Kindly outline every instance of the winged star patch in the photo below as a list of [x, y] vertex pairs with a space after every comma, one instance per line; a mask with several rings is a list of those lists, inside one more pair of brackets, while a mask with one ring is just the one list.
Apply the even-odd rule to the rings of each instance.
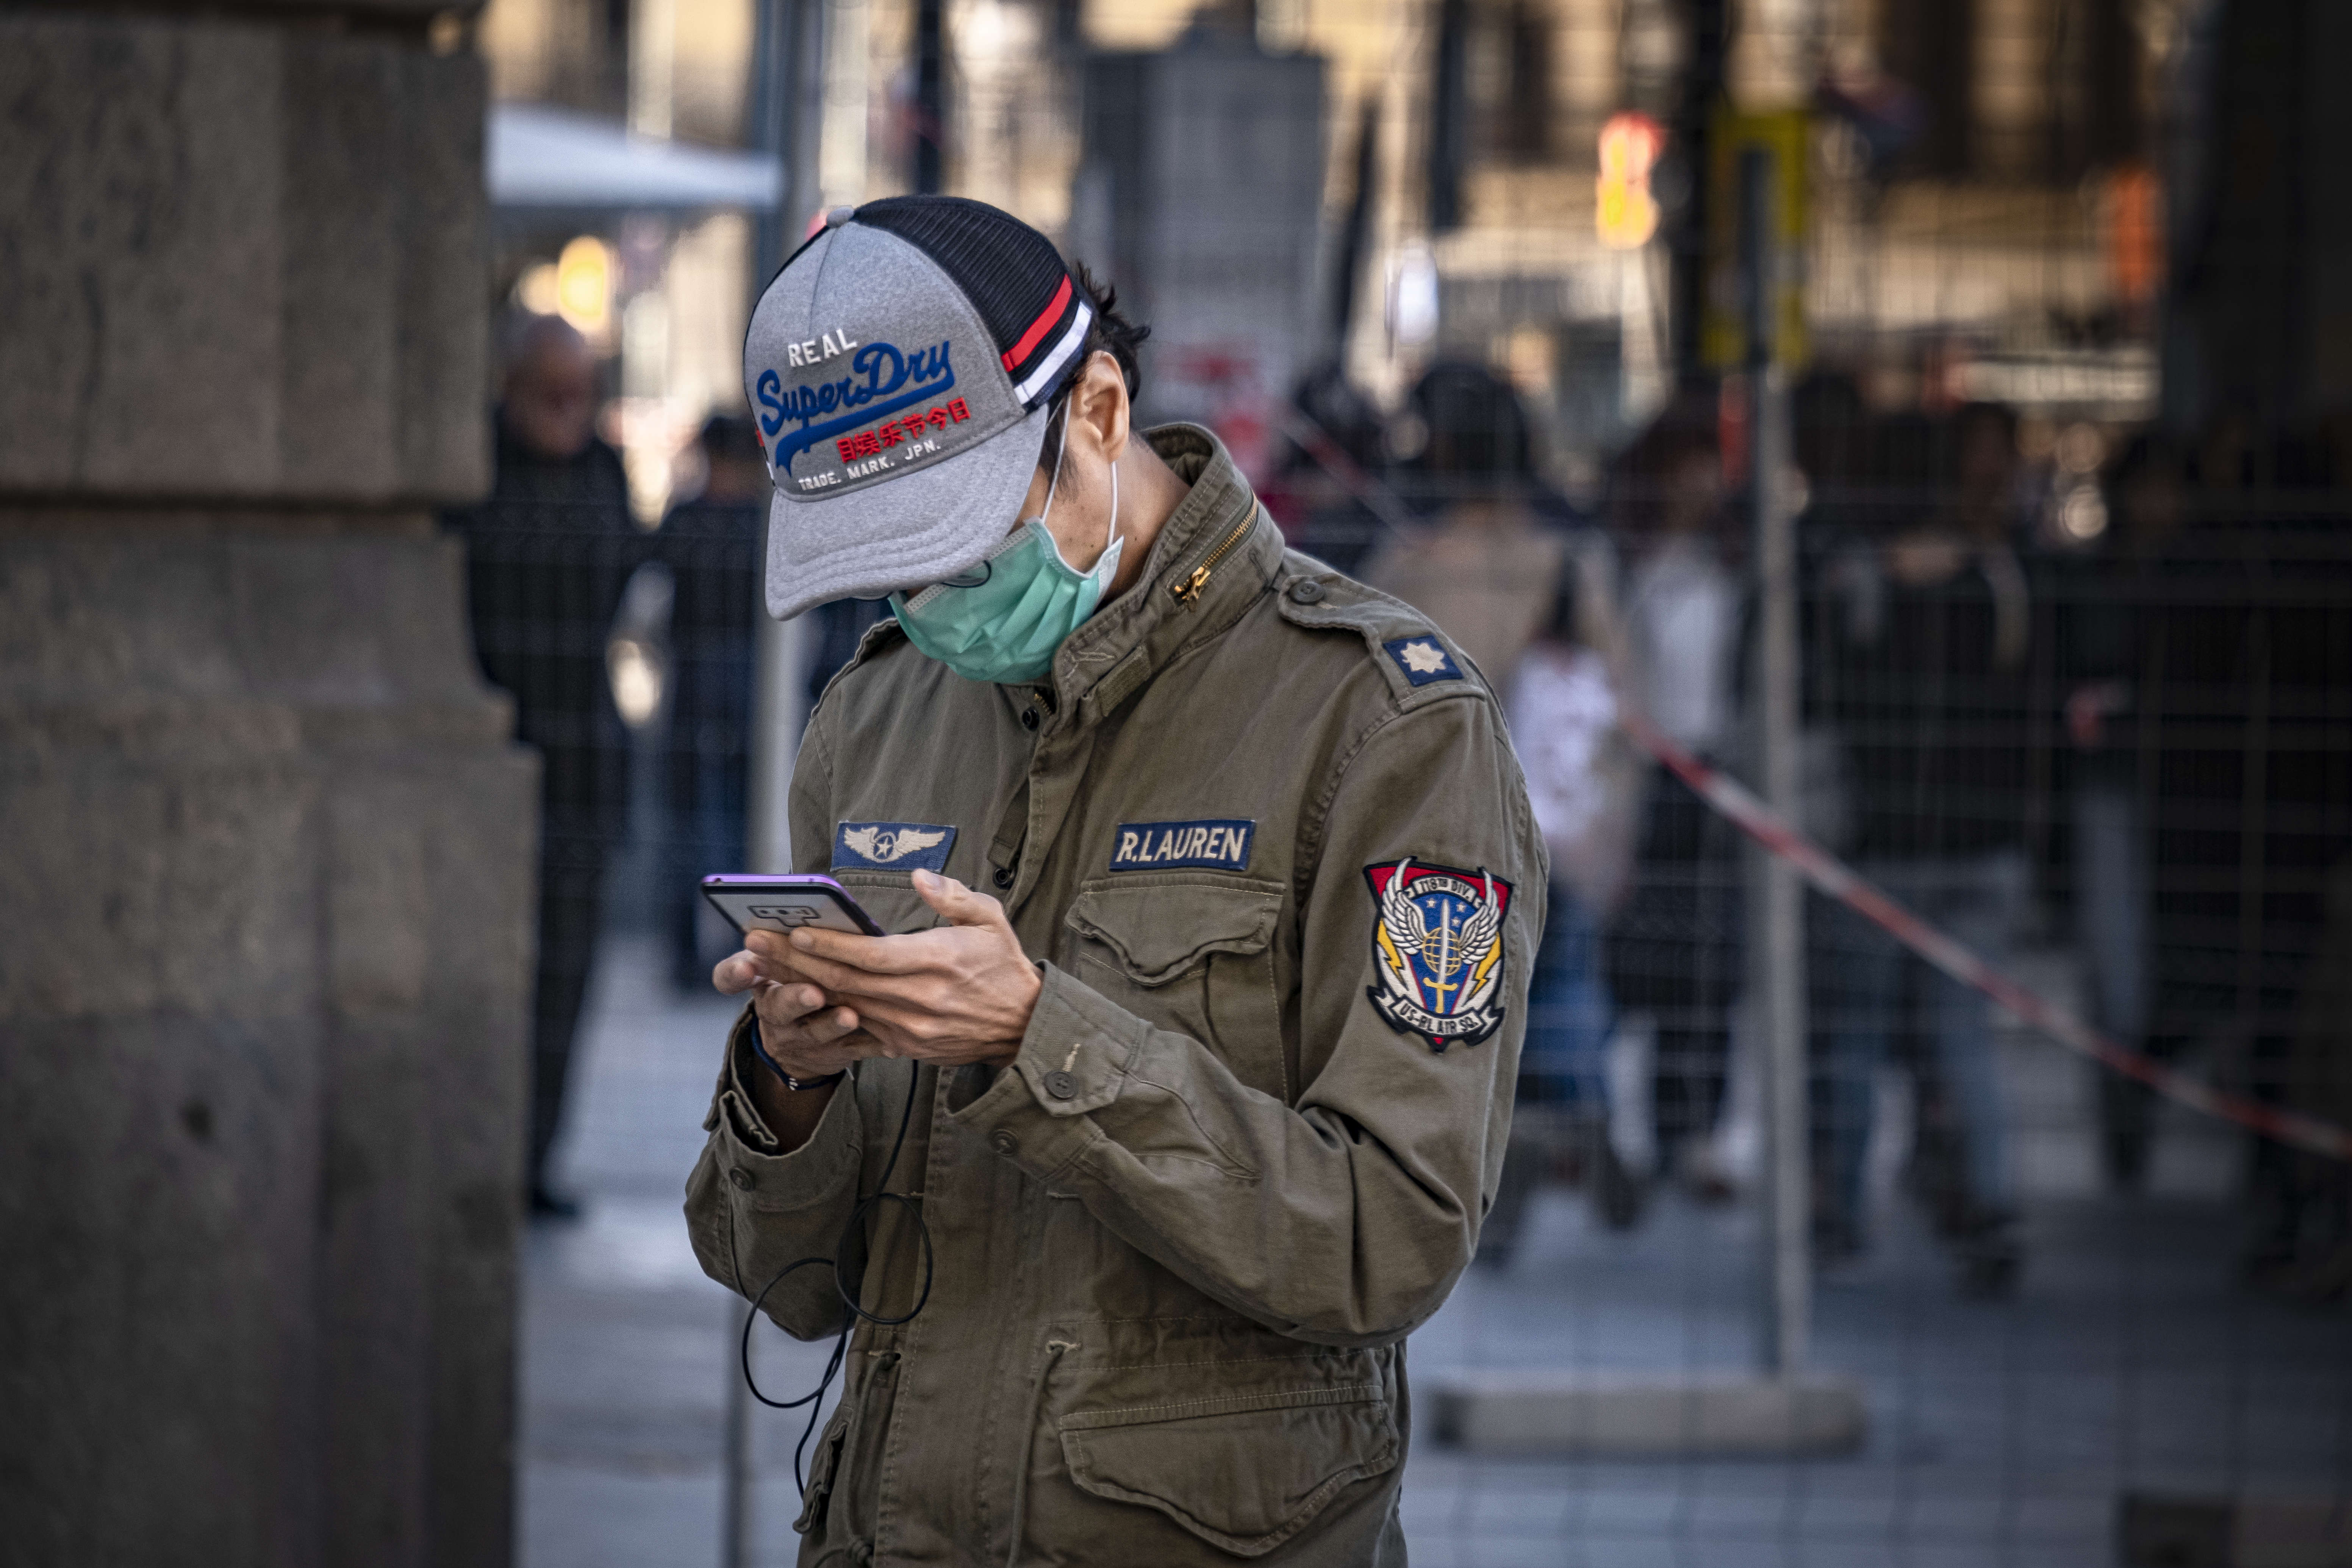
[[900, 822], [841, 823], [838, 826], [832, 861], [833, 868], [924, 869], [942, 873], [957, 833], [953, 826]]
[[1364, 868], [1379, 913], [1373, 938], [1376, 981], [1367, 993], [1380, 1016], [1401, 1034], [1419, 1036], [1439, 1055], [1452, 1044], [1474, 1045], [1491, 1036], [1502, 1022], [1501, 992], [1506, 956], [1503, 923], [1512, 894], [1511, 883], [1485, 872], [1414, 862], [1407, 856], [1392, 865], [1377, 864]]

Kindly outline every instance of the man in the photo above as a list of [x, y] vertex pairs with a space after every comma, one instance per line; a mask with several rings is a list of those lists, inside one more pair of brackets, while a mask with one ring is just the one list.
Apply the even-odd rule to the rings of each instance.
[[[2184, 510], [2184, 475], [2171, 443], [2151, 432], [2136, 437], [2106, 479], [2110, 525], [2090, 548], [2053, 555], [2054, 661], [2066, 744], [2053, 748], [2053, 761], [2067, 801], [2074, 931], [2084, 970], [2091, 1020], [2104, 1034], [2130, 1048], [2168, 1055], [2169, 1042], [2150, 1039], [2153, 834], [2148, 822], [2161, 729], [2146, 721], [2161, 711], [2167, 637], [2162, 611], [2185, 569], [2173, 552]], [[2104, 1173], [2116, 1191], [2137, 1192], [2145, 1181], [2150, 1141], [2151, 1093], [2146, 1085], [2115, 1071], [2098, 1078]]]
[[[840, 1409], [815, 1446], [802, 1516], [803, 1563], [1402, 1563], [1397, 1500], [1409, 1418], [1402, 1339], [1437, 1309], [1469, 1259], [1501, 1165], [1547, 865], [1495, 700], [1452, 646], [1413, 612], [1288, 551], [1224, 452], [1196, 426], [1131, 432], [1135, 330], [1034, 231], [976, 202], [914, 196], [838, 209], [767, 291], [751, 326], [745, 374], [779, 489], [771, 521], [770, 611], [895, 590], [898, 618], [877, 626], [813, 714], [792, 786], [795, 863], [842, 881], [894, 936], [757, 935], [714, 978], [753, 1002], [731, 1037], [686, 1211], [703, 1267], [803, 1339], [835, 1332], [845, 1314], [831, 1267], [788, 1267], [837, 1251], [858, 1276], [837, 1283], [861, 1304]], [[855, 1207], [886, 1178], [888, 1194], [844, 1247]]]
[[718, 919], [699, 894], [698, 879], [707, 874], [740, 870], [745, 865], [753, 670], [766, 509], [772, 497], [761, 447], [748, 416], [713, 415], [703, 426], [698, 443], [707, 475], [699, 493], [672, 508], [650, 542], [655, 556], [670, 571], [673, 594], [668, 621], [672, 679], [665, 731], [668, 863], [661, 900], [674, 984], [698, 989], [706, 984], [718, 941], [707, 928]]
[[[2034, 787], [2032, 613], [2017, 510], [2015, 416], [2000, 405], [1970, 404], [1954, 416], [1947, 500], [1937, 513], [1838, 567], [1857, 567], [1829, 647], [1821, 706], [1847, 740], [1854, 783], [1854, 849], [1860, 874], [1999, 968], [2031, 899], [2025, 807]], [[1939, 1230], [1955, 1244], [1963, 1293], [1993, 1297], [2012, 1291], [2023, 1263], [1990, 1004], [1974, 989], [1923, 966], [1916, 973], [1921, 1024], [1945, 1114], [1922, 1125], [1922, 1168]], [[1822, 904], [1814, 1005], [1826, 1056], [1830, 1170], [1821, 1249], [1833, 1258], [1863, 1249], [1865, 1156], [1874, 1111], [1874, 1081], [1902, 1022], [1906, 953], [1891, 937], [1841, 903]]]
[[548, 1158], [560, 1124], [568, 1068], [601, 918], [604, 863], [626, 820], [626, 744], [606, 677], [605, 645], [623, 589], [642, 552], [642, 538], [628, 516], [625, 476], [618, 455], [593, 435], [596, 364], [582, 335], [556, 317], [529, 317], [519, 324], [509, 342], [504, 394], [497, 417], [496, 480], [489, 500], [447, 520], [467, 542], [469, 605], [476, 649], [487, 679], [514, 695], [518, 737], [536, 747], [541, 759], [541, 844], [529, 1157], [530, 1206], [535, 1216], [570, 1217], [578, 1205], [548, 1184]]
[[1578, 540], [1566, 525], [1574, 516], [1535, 479], [1527, 416], [1512, 387], [1481, 366], [1443, 362], [1425, 374], [1413, 388], [1408, 405], [1426, 433], [1424, 447], [1396, 477], [1430, 525], [1423, 533], [1386, 540], [1363, 567], [1366, 581], [1428, 615], [1489, 679], [1505, 683], [1550, 609], [1557, 583], [1568, 563], [1598, 539]]
[[[1693, 1191], [1718, 1200], [1730, 1191], [1719, 1149], [1719, 1114], [1727, 1094], [1730, 1019], [1744, 969], [1740, 854], [1738, 832], [1669, 769], [1654, 767], [1637, 829], [1636, 870], [1607, 938], [1610, 984], [1626, 1022], [1618, 1034], [1623, 1096], [1611, 1109], [1628, 1163], [1639, 1176], [1652, 1173], [1661, 1153]], [[1639, 710], [1668, 737], [1701, 759], [1720, 761], [1734, 749], [1738, 710], [1738, 652], [1747, 609], [1726, 513], [1727, 485], [1713, 407], [1685, 396], [1668, 407], [1621, 456], [1611, 477], [1611, 517], [1632, 558], [1624, 590], [1630, 683]]]

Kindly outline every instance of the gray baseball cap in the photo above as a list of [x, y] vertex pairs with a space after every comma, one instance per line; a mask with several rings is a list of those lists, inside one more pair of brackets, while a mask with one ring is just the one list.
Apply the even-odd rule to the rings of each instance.
[[912, 195], [835, 209], [771, 283], [753, 311], [745, 345], [744, 383], [773, 483], [766, 574], [766, 606], [780, 620], [838, 597], [875, 597], [951, 577], [979, 563], [1015, 525], [1041, 452], [1052, 397], [1080, 365], [1092, 308], [1048, 239], [1004, 212], [964, 198]]

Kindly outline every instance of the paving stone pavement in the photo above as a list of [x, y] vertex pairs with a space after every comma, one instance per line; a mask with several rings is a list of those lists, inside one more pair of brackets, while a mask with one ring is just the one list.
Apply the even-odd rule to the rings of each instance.
[[[1415, 1567], [1800, 1568], [2070, 1568], [2113, 1563], [2116, 1500], [2127, 1489], [2211, 1494], [2352, 1497], [2352, 1316], [2293, 1310], [2245, 1295], [2232, 1282], [2238, 1231], [2227, 1210], [2209, 1200], [2077, 1198], [2038, 1201], [2028, 1213], [2029, 1267], [2016, 1300], [1993, 1305], [1956, 1300], [1946, 1259], [1902, 1212], [1872, 1255], [1820, 1277], [1814, 1334], [1818, 1364], [1864, 1380], [1873, 1419], [1864, 1452], [1834, 1460], [1634, 1465], [1466, 1457], [1417, 1433], [1402, 1503]], [[650, 942], [629, 935], [610, 942], [592, 997], [562, 1169], [590, 1206], [583, 1221], [532, 1229], [525, 1254], [520, 1559], [525, 1568], [681, 1568], [717, 1563], [721, 1406], [732, 1364], [732, 1298], [702, 1277], [686, 1243], [678, 1208], [731, 1005], [717, 998], [679, 998], [660, 984]], [[1561, 1366], [1660, 1373], [1745, 1366], [1751, 1349], [1752, 1234], [1745, 1213], [1664, 1199], [1639, 1232], [1615, 1236], [1590, 1225], [1579, 1194], [1541, 1194], [1507, 1272], [1474, 1271], [1412, 1343], [1412, 1368], [1422, 1384], [1454, 1366]], [[794, 1415], [757, 1413], [758, 1563], [793, 1562]], [[761, 1383], [796, 1394], [814, 1383], [824, 1352], [767, 1331], [757, 1342]]]

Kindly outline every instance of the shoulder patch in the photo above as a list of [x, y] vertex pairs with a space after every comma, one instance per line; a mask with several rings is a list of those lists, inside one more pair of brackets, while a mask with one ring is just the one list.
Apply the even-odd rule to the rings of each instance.
[[1463, 670], [1440, 638], [1433, 635], [1389, 639], [1381, 645], [1410, 683], [1416, 688], [1440, 681], [1465, 679]]
[[922, 869], [943, 873], [957, 834], [955, 826], [901, 822], [844, 823], [838, 823], [831, 868]]
[[1504, 921], [1513, 891], [1512, 884], [1487, 873], [1414, 861], [1408, 855], [1392, 864], [1376, 864], [1364, 868], [1377, 913], [1372, 938], [1375, 980], [1367, 994], [1379, 1016], [1400, 1034], [1419, 1037], [1440, 1055], [1452, 1044], [1475, 1045], [1493, 1035], [1503, 1019], [1501, 994], [1507, 958]]
[[1248, 868], [1255, 824], [1251, 819], [1204, 819], [1187, 821], [1119, 824], [1108, 866], [1113, 872], [1182, 868], [1210, 868], [1241, 872]]

